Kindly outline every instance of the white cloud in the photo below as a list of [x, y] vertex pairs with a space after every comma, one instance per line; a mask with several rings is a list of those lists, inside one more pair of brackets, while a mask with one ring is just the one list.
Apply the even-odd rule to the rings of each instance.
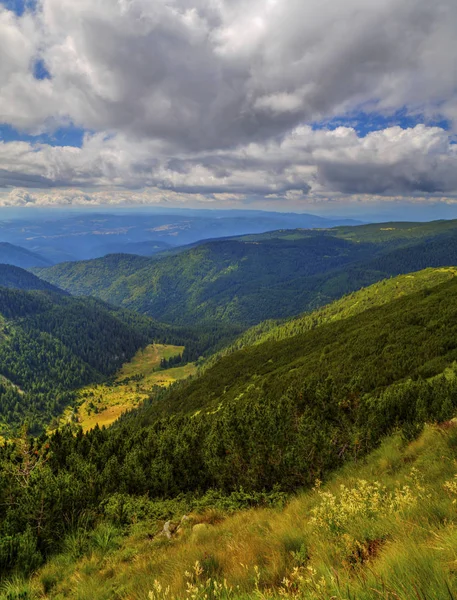
[[[361, 138], [348, 126], [330, 131], [314, 131], [302, 124], [361, 109], [392, 112], [404, 107], [408, 113], [441, 114], [457, 126], [457, 2], [450, 0], [259, 0], [38, 0], [37, 10], [18, 17], [0, 6], [0, 121], [31, 132], [46, 131], [71, 122], [91, 132], [81, 149], [14, 142], [0, 145], [0, 184], [34, 188], [60, 187], [151, 188], [169, 193], [280, 195], [299, 189], [301, 194], [350, 193], [412, 194], [456, 191], [456, 152], [445, 130], [424, 126], [408, 129], [390, 128]], [[32, 72], [37, 59], [43, 60], [52, 78], [37, 81]]]
[[[0, 35], [2, 55], [2, 83], [0, 89], [0, 112], [14, 126], [40, 126], [68, 119], [87, 129], [118, 131], [136, 138], [155, 138], [180, 146], [200, 148], [222, 147], [283, 132], [301, 121], [330, 116], [365, 104], [392, 111], [404, 105], [412, 110], [436, 111], [438, 102], [446, 116], [456, 117], [457, 61], [457, 5], [454, 0], [348, 0], [344, 2], [333, 0], [232, 1], [148, 0], [39, 0], [37, 12], [19, 18], [0, 8]], [[43, 58], [53, 80], [36, 81], [31, 74], [31, 62], [38, 57]]]
[[[107, 137], [100, 134], [86, 137], [82, 148], [60, 147], [22, 142], [0, 143], [0, 185], [34, 188], [70, 188], [77, 186], [82, 189], [109, 188], [118, 190], [116, 198], [125, 198], [135, 190], [152, 189], [149, 197], [176, 198], [188, 194], [211, 199], [234, 195], [241, 199], [274, 195], [278, 198], [319, 197], [338, 194], [382, 194], [386, 195], [457, 194], [457, 145], [451, 143], [447, 132], [440, 128], [419, 125], [409, 129], [394, 127], [359, 137], [354, 129], [341, 127], [334, 130], [314, 130], [308, 126], [300, 126], [281, 139], [247, 144], [235, 149], [167, 156], [156, 142], [133, 142], [122, 136]], [[51, 197], [68, 198], [69, 191]], [[86, 200], [82, 198], [72, 196], [76, 204]], [[21, 203], [20, 196], [13, 196], [11, 201]], [[87, 193], [89, 203], [97, 195]]]

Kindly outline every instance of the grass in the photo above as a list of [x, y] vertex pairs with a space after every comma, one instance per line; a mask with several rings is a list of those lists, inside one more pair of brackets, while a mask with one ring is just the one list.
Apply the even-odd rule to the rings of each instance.
[[168, 369], [160, 369], [160, 363], [162, 358], [168, 359], [183, 353], [184, 347], [171, 345], [152, 344], [137, 352], [132, 360], [124, 365], [116, 375], [112, 382], [98, 385], [90, 385], [83, 388], [78, 392], [79, 402], [76, 409], [72, 407], [68, 407], [61, 418], [60, 423], [70, 422], [79, 423], [85, 432], [97, 426], [108, 426], [116, 420], [126, 411], [136, 407], [147, 398], [155, 386], [165, 387], [178, 380], [186, 378], [195, 373], [197, 368], [191, 363], [181, 366]]
[[118, 598], [159, 600], [169, 598], [296, 598], [307, 600], [375, 600], [426, 600], [457, 599], [457, 427], [454, 421], [438, 426], [428, 426], [417, 440], [406, 444], [399, 435], [391, 437], [362, 463], [349, 464], [330, 480], [296, 496], [282, 509], [250, 509], [230, 515], [215, 511], [190, 514], [183, 529], [170, 540], [159, 535], [163, 522], [145, 518], [129, 526], [123, 533], [104, 524], [90, 536], [84, 556], [76, 558], [67, 554], [56, 557], [32, 578], [29, 589], [46, 588], [47, 592], [35, 593], [32, 598], [95, 600]]
[[[402, 297], [410, 295], [425, 289], [430, 289], [457, 276], [457, 267], [442, 267], [440, 268], [429, 268], [419, 271], [386, 279], [351, 293], [315, 311], [288, 320], [284, 322], [269, 321], [263, 322], [247, 330], [227, 349], [220, 352], [217, 356], [247, 346], [264, 342], [270, 340], [281, 340], [332, 322], [343, 320], [362, 313], [371, 308], [382, 306]], [[214, 363], [214, 357], [209, 360], [208, 364]]]

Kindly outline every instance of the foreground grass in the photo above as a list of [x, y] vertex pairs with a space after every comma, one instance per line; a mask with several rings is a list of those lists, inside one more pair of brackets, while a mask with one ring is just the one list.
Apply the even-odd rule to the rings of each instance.
[[66, 553], [53, 559], [28, 582], [12, 581], [14, 589], [24, 588], [26, 595], [4, 595], [0, 598], [35, 598], [91, 600], [107, 600], [113, 598], [156, 600], [174, 597], [187, 598], [285, 598], [357, 600], [377, 599], [396, 600], [436, 600], [457, 598], [457, 423], [451, 422], [440, 426], [428, 426], [417, 441], [407, 444], [398, 435], [390, 438], [362, 464], [349, 465], [330, 481], [294, 498], [282, 509], [259, 508], [227, 514], [220, 510], [194, 511], [171, 540], [158, 534], [164, 522], [146, 516], [133, 518], [126, 528], [105, 523], [92, 533], [67, 540]]
[[66, 410], [60, 422], [74, 422], [80, 424], [85, 432], [97, 426], [109, 426], [123, 413], [138, 406], [141, 402], [147, 398], [155, 386], [165, 387], [178, 380], [186, 378], [196, 372], [195, 364], [189, 364], [164, 370], [159, 367], [162, 358], [168, 359], [183, 353], [184, 347], [172, 345], [152, 344], [138, 352], [130, 362], [123, 365], [112, 382], [99, 385], [90, 385], [83, 388], [78, 392], [79, 402], [76, 409], [71, 407]]

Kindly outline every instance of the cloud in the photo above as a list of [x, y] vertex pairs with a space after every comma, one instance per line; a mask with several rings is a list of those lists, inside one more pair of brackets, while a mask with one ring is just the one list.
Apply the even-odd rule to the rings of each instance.
[[[82, 148], [60, 147], [24, 142], [0, 143], [0, 185], [27, 188], [69, 188], [77, 186], [87, 190], [88, 196], [73, 201], [82, 202], [94, 197], [88, 190], [108, 188], [119, 190], [117, 197], [125, 198], [129, 190], [139, 192], [147, 188], [153, 191], [149, 197], [174, 198], [188, 194], [211, 200], [229, 195], [242, 201], [249, 197], [301, 198], [356, 194], [386, 195], [457, 194], [457, 145], [451, 143], [448, 133], [441, 128], [418, 125], [413, 128], [392, 127], [359, 137], [353, 128], [341, 127], [334, 130], [314, 130], [308, 126], [300, 126], [282, 138], [260, 143], [254, 142], [234, 149], [166, 156], [154, 142], [132, 142], [121, 136], [106, 137], [100, 134], [86, 137]], [[69, 198], [69, 193], [62, 193], [58, 198]]]
[[[0, 185], [27, 188], [98, 188], [157, 189], [163, 194], [235, 194], [241, 196], [343, 194], [379, 194], [452, 193], [457, 190], [455, 149], [444, 129], [423, 125], [410, 129], [389, 128], [360, 138], [349, 126], [330, 131], [314, 131], [305, 123], [353, 114], [357, 110], [390, 114], [400, 110], [430, 118], [439, 114], [457, 128], [457, 3], [453, 0], [263, 0], [162, 0], [38, 0], [36, 7], [19, 16], [0, 6], [0, 121], [35, 134], [71, 124], [87, 130], [82, 149], [21, 142], [0, 143]], [[50, 75], [41, 80], [35, 77], [37, 63]]]
[[[0, 113], [12, 126], [43, 128], [70, 121], [90, 130], [121, 132], [136, 139], [159, 139], [177, 149], [215, 149], [279, 135], [305, 121], [326, 118], [365, 105], [388, 111], [404, 106], [413, 111], [440, 112], [454, 120], [457, 107], [456, 44], [457, 4], [452, 0], [372, 0], [325, 1], [319, 0], [251, 0], [247, 3], [230, 0], [209, 1], [169, 0], [154, 3], [149, 0], [39, 0], [36, 11], [19, 16], [0, 8], [0, 38], [2, 46], [2, 82], [0, 92]], [[32, 68], [38, 58], [44, 64], [52, 79], [36, 80]]]

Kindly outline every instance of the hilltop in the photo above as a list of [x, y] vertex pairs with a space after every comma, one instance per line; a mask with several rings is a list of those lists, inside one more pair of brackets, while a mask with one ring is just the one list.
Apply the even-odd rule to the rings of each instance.
[[68, 293], [38, 277], [26, 270], [18, 267], [6, 264], [0, 264], [0, 286], [7, 288], [25, 290], [45, 290], [67, 295]]
[[246, 327], [267, 319], [287, 317], [325, 305], [335, 299], [385, 278], [429, 267], [451, 266], [457, 263], [457, 222], [438, 222], [429, 224], [387, 224], [319, 230], [284, 230], [205, 242], [173, 254], [151, 258], [122, 255], [113, 255], [95, 260], [61, 264], [47, 269], [33, 270], [38, 276], [76, 295], [93, 295], [116, 305], [123, 306], [172, 324], [204, 323], [212, 320]]

